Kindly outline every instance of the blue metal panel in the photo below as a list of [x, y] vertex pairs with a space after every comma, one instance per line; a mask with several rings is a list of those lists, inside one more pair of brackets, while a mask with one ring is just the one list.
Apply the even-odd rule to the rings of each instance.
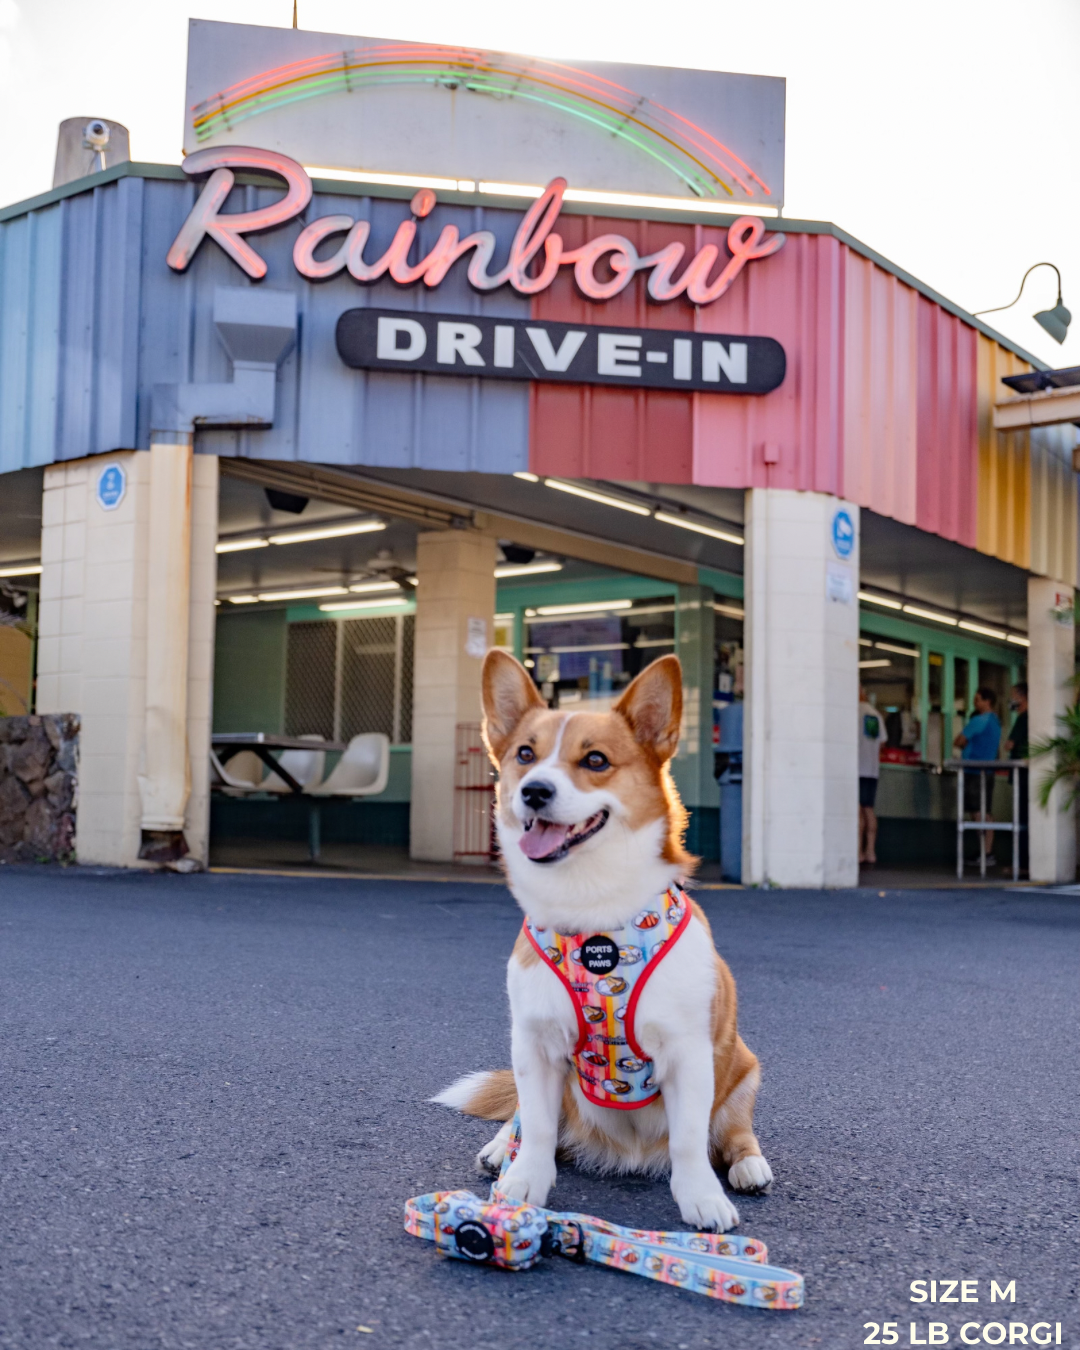
[[[178, 276], [165, 265], [166, 252], [197, 195], [194, 183], [131, 175], [0, 223], [0, 470], [148, 445], [151, 394], [154, 384], [230, 381], [233, 371], [212, 324], [214, 287], [252, 284], [214, 242], [204, 242], [187, 273]], [[341, 464], [510, 472], [527, 467], [529, 426], [528, 384], [353, 371], [341, 362], [333, 340], [337, 319], [347, 308], [367, 306], [524, 318], [530, 314], [530, 302], [507, 288], [481, 296], [468, 285], [463, 261], [436, 290], [401, 287], [388, 280], [360, 286], [345, 273], [319, 284], [301, 279], [292, 264], [292, 247], [304, 222], [297, 221], [253, 239], [269, 266], [263, 286], [296, 292], [299, 312], [298, 344], [279, 369], [274, 426], [267, 430], [201, 432], [199, 449], [224, 455]], [[429, 250], [444, 225], [454, 222], [462, 233], [490, 228], [498, 241], [494, 268], [504, 261], [521, 212], [470, 206], [440, 206], [420, 224], [417, 256]], [[371, 220], [370, 260], [384, 251], [409, 208], [404, 201], [320, 193], [305, 218], [338, 213]], [[235, 191], [229, 209], [251, 209], [280, 195], [277, 189], [248, 187]]]
[[54, 458], [59, 342], [59, 301], [61, 286], [61, 213], [58, 205], [0, 224], [0, 472], [49, 463]]
[[[314, 284], [298, 276], [290, 259], [300, 222], [259, 236], [254, 242], [269, 266], [263, 286], [296, 291], [299, 315], [298, 343], [279, 370], [274, 427], [266, 430], [203, 432], [198, 447], [222, 455], [341, 464], [509, 472], [528, 467], [528, 385], [353, 371], [340, 362], [333, 339], [337, 320], [345, 309], [368, 306], [527, 318], [530, 302], [507, 289], [482, 296], [471, 289], [459, 264], [438, 289], [403, 288], [388, 280], [362, 286], [345, 274]], [[229, 380], [230, 366], [211, 325], [214, 286], [247, 284], [240, 270], [212, 243], [204, 243], [184, 278], [166, 269], [164, 256], [195, 195], [192, 185], [147, 181], [143, 260], [144, 289], [139, 444], [148, 443], [149, 387], [156, 382]], [[333, 213], [371, 220], [372, 236], [365, 254], [370, 260], [384, 251], [408, 209], [405, 202], [320, 193], [307, 212], [308, 220]], [[418, 252], [429, 250], [445, 224], [456, 223], [463, 234], [475, 229], [492, 229], [504, 255], [520, 220], [519, 212], [444, 206], [420, 223]], [[248, 187], [237, 207], [248, 210], [276, 197], [278, 192]]]

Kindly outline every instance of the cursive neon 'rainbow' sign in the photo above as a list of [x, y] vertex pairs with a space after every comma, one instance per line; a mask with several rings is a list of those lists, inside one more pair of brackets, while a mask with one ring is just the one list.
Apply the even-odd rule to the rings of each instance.
[[[721, 251], [716, 244], [704, 244], [675, 277], [685, 255], [685, 244], [675, 241], [652, 253], [640, 256], [631, 240], [617, 234], [603, 234], [571, 250], [553, 229], [561, 210], [566, 181], [556, 177], [522, 217], [504, 267], [490, 273], [496, 245], [494, 233], [484, 229], [461, 237], [457, 225], [445, 225], [430, 251], [413, 264], [409, 260], [417, 235], [417, 221], [429, 215], [437, 203], [434, 191], [424, 188], [411, 201], [412, 216], [400, 223], [386, 252], [371, 262], [364, 256], [370, 233], [370, 222], [342, 214], [323, 216], [304, 226], [293, 247], [293, 263], [300, 275], [316, 282], [346, 272], [359, 283], [370, 283], [386, 276], [400, 285], [438, 286], [456, 262], [471, 253], [466, 275], [473, 288], [484, 293], [508, 284], [521, 295], [533, 296], [550, 287], [562, 266], [573, 266], [577, 288], [590, 300], [605, 301], [620, 293], [638, 272], [648, 271], [647, 291], [652, 300], [665, 303], [684, 295], [694, 305], [707, 305], [724, 295], [747, 263], [773, 254], [783, 246], [786, 237], [776, 232], [766, 239], [764, 223], [756, 217], [742, 217], [729, 226], [726, 243], [730, 256], [714, 277]], [[189, 175], [211, 175], [167, 254], [166, 263], [176, 271], [186, 270], [203, 239], [210, 236], [253, 280], [265, 277], [268, 266], [244, 236], [286, 223], [304, 211], [312, 199], [312, 181], [300, 163], [278, 153], [251, 147], [225, 147], [200, 150], [185, 158], [183, 168]], [[269, 172], [284, 179], [288, 190], [279, 200], [250, 212], [220, 214], [235, 181], [235, 168]], [[339, 239], [337, 249], [320, 259], [315, 253], [323, 244]], [[611, 276], [598, 278], [596, 268], [603, 259]]]

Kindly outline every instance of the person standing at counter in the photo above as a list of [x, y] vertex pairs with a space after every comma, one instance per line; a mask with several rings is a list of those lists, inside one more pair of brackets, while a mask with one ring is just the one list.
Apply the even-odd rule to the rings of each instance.
[[[954, 742], [964, 760], [985, 761], [998, 759], [1003, 728], [995, 712], [996, 694], [988, 685], [977, 689], [974, 699], [974, 713]], [[964, 774], [964, 812], [973, 819], [979, 818], [981, 806], [980, 782], [985, 781], [987, 818], [991, 817], [994, 770], [981, 770]], [[993, 865], [997, 862], [992, 853], [994, 831], [986, 830], [984, 836], [987, 865]]]
[[859, 723], [859, 863], [876, 864], [877, 817], [875, 812], [876, 794], [880, 773], [880, 748], [888, 739], [884, 719], [875, 706], [868, 701], [865, 687], [860, 686]]
[[[1016, 715], [1005, 744], [1006, 755], [1012, 760], [1027, 760], [1029, 751], [1028, 722], [1028, 687], [1026, 682], [1020, 682], [1013, 687], [1010, 706]], [[1029, 854], [1028, 828], [1029, 824], [1029, 772], [1026, 767], [1019, 770], [1019, 822], [1022, 827], [1019, 846], [1019, 863], [1021, 870], [1027, 870]]]

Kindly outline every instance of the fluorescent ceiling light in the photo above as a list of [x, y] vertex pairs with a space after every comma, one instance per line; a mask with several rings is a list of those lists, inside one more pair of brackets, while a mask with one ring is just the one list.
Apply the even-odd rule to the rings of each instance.
[[297, 532], [281, 533], [269, 536], [269, 543], [277, 545], [285, 545], [354, 535], [385, 530], [386, 526], [383, 521], [366, 520], [366, 521], [343, 523], [323, 528]]
[[387, 597], [384, 598], [321, 604], [319, 610], [325, 612], [333, 612], [349, 610], [406, 606], [411, 602], [404, 597]]
[[240, 595], [228, 597], [230, 603], [237, 605], [258, 603], [258, 597], [255, 595]]
[[0, 567], [0, 577], [4, 578], [21, 576], [40, 575], [42, 572], [42, 564], [24, 564], [4, 567]]
[[1001, 630], [963, 620], [958, 623], [959, 629], [1002, 640], [1006, 640], [1008, 635], [1005, 630]]
[[650, 648], [669, 645], [674, 645], [674, 638], [669, 639], [657, 638], [638, 638], [633, 645], [637, 648]]
[[654, 514], [654, 519], [688, 530], [742, 546], [745, 542], [743, 537], [738, 535], [701, 524], [684, 517], [657, 510]]
[[536, 607], [536, 613], [541, 616], [549, 616], [624, 610], [631, 608], [633, 602], [629, 599], [621, 599], [604, 602], [577, 603], [558, 605], [540, 606]]
[[865, 638], [859, 638], [859, 646], [872, 647], [874, 643], [869, 639]]
[[512, 476], [522, 480], [535, 483], [540, 481], [539, 476], [530, 472], [524, 471], [515, 471]]
[[491, 195], [539, 198], [544, 189], [539, 186], [479, 180], [479, 189], [481, 193]]
[[514, 614], [512, 613], [501, 613], [494, 615], [493, 621], [495, 625], [500, 625], [504, 626], [514, 621]]
[[495, 579], [503, 579], [515, 577], [557, 572], [563, 569], [562, 563], [552, 561], [518, 565], [513, 564], [496, 566], [494, 573]]
[[874, 647], [879, 650], [886, 651], [909, 657], [916, 658], [920, 655], [919, 649], [914, 648], [897, 646], [882, 642], [874, 642]]
[[649, 508], [587, 489], [557, 479], [545, 478], [543, 483], [550, 488], [638, 515], [648, 517], [651, 513]]
[[310, 588], [299, 589], [284, 591], [259, 593], [257, 599], [262, 602], [293, 600], [316, 598], [335, 595], [343, 595], [347, 594], [346, 588], [342, 586], [330, 586], [332, 587]]
[[548, 648], [529, 648], [530, 651], [540, 652], [547, 651], [553, 654], [588, 653], [628, 650], [631, 644], [625, 642], [614, 642], [593, 645], [571, 646], [556, 646]]
[[904, 607], [900, 601], [859, 590], [856, 597], [861, 601], [878, 605], [885, 608], [899, 611]]
[[352, 593], [366, 593], [388, 591], [398, 591], [400, 587], [396, 581], [374, 581], [349, 585], [348, 590]]
[[730, 605], [715, 603], [713, 606], [714, 612], [735, 618], [741, 619], [745, 617], [744, 609], [734, 605]]
[[859, 669], [868, 669], [889, 667], [893, 663], [888, 659], [873, 659], [861, 661], [858, 664]]
[[1018, 635], [1012, 634], [1007, 634], [1007, 640], [1008, 642], [1027, 648], [1031, 645], [1028, 639]]
[[263, 538], [246, 538], [244, 539], [219, 541], [215, 546], [215, 553], [220, 554], [230, 553], [247, 550], [264, 548], [268, 546], [268, 541]]
[[958, 626], [958, 619], [940, 612], [925, 609], [906, 603], [901, 606], [904, 613], [936, 622], [949, 626]]

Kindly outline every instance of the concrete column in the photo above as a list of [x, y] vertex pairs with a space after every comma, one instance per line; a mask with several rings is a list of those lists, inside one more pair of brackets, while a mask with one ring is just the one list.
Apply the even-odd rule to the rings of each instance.
[[[76, 851], [81, 862], [137, 866], [142, 839], [143, 803], [139, 783], [162, 758], [147, 716], [148, 636], [151, 628], [184, 630], [186, 636], [176, 695], [173, 732], [187, 748], [179, 768], [180, 781], [193, 787], [178, 811], [192, 858], [205, 862], [208, 831], [208, 761], [213, 651], [214, 591], [216, 583], [217, 461], [211, 456], [195, 456], [189, 507], [189, 573], [185, 584], [162, 593], [151, 589], [152, 452], [122, 452], [48, 467], [45, 472], [42, 538], [42, 578], [38, 662], [38, 709], [43, 712], [75, 712], [81, 719]], [[123, 496], [109, 507], [103, 506], [98, 491], [102, 473], [112, 465], [123, 472]]]
[[482, 659], [492, 640], [495, 594], [496, 541], [472, 532], [453, 530], [418, 535], [417, 568], [410, 849], [413, 858], [434, 861], [452, 861], [454, 854], [455, 731], [458, 723], [479, 723], [481, 717], [480, 682]]
[[[1062, 729], [1058, 717], [1075, 696], [1072, 680], [1075, 672], [1074, 589], [1048, 578], [1031, 576], [1028, 580], [1028, 635], [1029, 737], [1032, 742], [1061, 734]], [[1039, 804], [1038, 786], [1050, 761], [1037, 759], [1029, 776], [1030, 808], [1030, 876], [1033, 881], [1067, 883], [1075, 881], [1076, 864], [1075, 807], [1063, 807], [1069, 785], [1060, 783], [1054, 788], [1046, 809]]]
[[681, 798], [692, 814], [686, 843], [690, 852], [710, 857], [718, 857], [718, 817], [719, 795], [713, 772], [712, 725], [712, 693], [714, 674], [715, 618], [713, 591], [708, 587], [679, 584], [676, 601], [676, 652], [682, 665], [684, 710], [679, 746], [671, 769]]
[[747, 492], [745, 599], [745, 735], [743, 795], [743, 881], [750, 884], [801, 887], [850, 886], [857, 883], [857, 754], [859, 511], [855, 505], [821, 494], [774, 489], [753, 489]]

